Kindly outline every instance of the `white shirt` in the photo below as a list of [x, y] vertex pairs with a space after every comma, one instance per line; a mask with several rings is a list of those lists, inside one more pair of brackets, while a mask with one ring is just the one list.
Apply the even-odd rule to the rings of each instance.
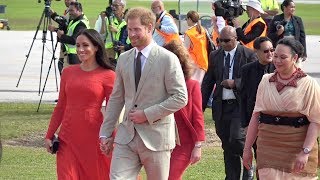
[[[228, 53], [230, 54], [230, 63], [229, 78], [227, 79], [232, 79], [233, 73], [234, 62], [236, 61], [235, 56], [236, 51], [237, 47], [237, 45], [235, 48], [228, 52], [228, 51], [224, 51], [225, 54], [224, 59], [224, 65], [225, 63], [225, 58], [226, 58]], [[235, 99], [236, 99], [236, 98], [232, 89], [229, 89], [223, 88], [222, 95], [222, 100]]]
[[[143, 49], [141, 51], [142, 55], [141, 56], [141, 71], [142, 73], [146, 62], [146, 61], [148, 58], [153, 47], [156, 45], [154, 41], [153, 41]], [[137, 48], [135, 48], [135, 58], [137, 58], [139, 52]]]
[[[176, 24], [172, 18], [167, 15], [166, 16], [166, 11], [163, 11], [161, 15], [160, 14], [160, 19], [162, 18], [161, 22], [161, 26], [160, 31], [170, 34], [174, 34], [179, 32]], [[153, 39], [159, 46], [163, 46], [165, 42], [165, 41], [164, 37], [155, 30], [153, 34]]]

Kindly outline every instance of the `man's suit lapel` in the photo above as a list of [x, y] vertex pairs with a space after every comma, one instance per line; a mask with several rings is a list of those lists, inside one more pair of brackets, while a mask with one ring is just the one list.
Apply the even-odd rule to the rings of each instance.
[[224, 51], [221, 49], [219, 53], [217, 54], [218, 56], [216, 57], [218, 61], [218, 67], [220, 67], [216, 69], [218, 69], [219, 77], [218, 79], [221, 79], [221, 81], [223, 80], [223, 76], [224, 62]]
[[125, 66], [129, 72], [129, 79], [130, 87], [135, 87], [135, 64], [134, 66], [135, 60], [135, 50], [132, 50], [130, 54], [128, 54], [127, 65]]
[[234, 79], [238, 77], [237, 75], [238, 75], [240, 68], [239, 70], [240, 66], [241, 56], [241, 52], [240, 52], [241, 50], [239, 45], [238, 44], [235, 54], [233, 68], [233, 72], [232, 79]]
[[152, 68], [152, 66], [155, 60], [157, 50], [156, 46], [154, 46], [151, 51], [149, 56], [146, 60], [143, 70], [141, 74], [141, 77], [137, 88], [136, 97], [138, 96], [144, 84], [145, 83], [149, 73]]

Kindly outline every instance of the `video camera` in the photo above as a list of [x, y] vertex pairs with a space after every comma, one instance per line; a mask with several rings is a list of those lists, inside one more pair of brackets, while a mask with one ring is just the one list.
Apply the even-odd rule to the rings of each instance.
[[276, 26], [276, 29], [278, 30], [282, 27], [280, 26], [285, 26], [287, 23], [287, 21], [283, 20], [281, 21], [276, 21], [274, 22]]
[[119, 46], [124, 46], [124, 44], [120, 41], [113, 41], [113, 47], [114, 51], [119, 52], [120, 52]]
[[66, 30], [68, 25], [68, 21], [65, 17], [57, 15], [58, 16], [56, 16], [52, 19], [57, 23], [58, 23], [59, 26], [58, 29], [61, 30], [65, 31]]
[[227, 22], [227, 24], [233, 26], [232, 19], [233, 19], [243, 14], [244, 9], [241, 4], [240, 0], [220, 0], [215, 2], [214, 3], [215, 11], [214, 11], [216, 16], [222, 16]]
[[[45, 7], [45, 11], [44, 9], [46, 17], [49, 17], [50, 15], [50, 11], [51, 1], [53, 0], [46, 0], [44, 1]], [[38, 0], [38, 3], [41, 3], [41, 0]], [[55, 1], [59, 1], [61, 0], [57, 0]]]
[[107, 17], [109, 17], [113, 16], [113, 10], [111, 6], [106, 7], [106, 10], [103, 12], [105, 13]]

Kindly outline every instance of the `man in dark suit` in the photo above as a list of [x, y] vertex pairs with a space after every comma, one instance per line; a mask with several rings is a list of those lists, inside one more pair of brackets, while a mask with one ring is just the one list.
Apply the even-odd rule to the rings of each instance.
[[[254, 48], [258, 58], [258, 61], [252, 62], [245, 65], [241, 68], [241, 77], [245, 77], [241, 81], [241, 86], [240, 95], [241, 99], [240, 104], [241, 119], [241, 123], [243, 128], [247, 128], [249, 124], [253, 110], [255, 105], [256, 95], [258, 87], [263, 75], [267, 73], [272, 73], [275, 68], [272, 63], [272, 59], [274, 50], [271, 40], [267, 37], [258, 37], [254, 42]], [[254, 150], [255, 158], [256, 160], [256, 149], [257, 147], [255, 142], [253, 146]], [[257, 176], [258, 178], [258, 173]]]
[[[253, 51], [239, 44], [238, 43], [235, 29], [230, 26], [225, 26], [222, 30], [219, 36], [219, 41], [221, 46], [218, 50], [211, 52], [209, 60], [209, 67], [202, 84], [203, 110], [205, 110], [207, 101], [215, 83], [216, 83], [216, 88], [213, 97], [212, 114], [215, 121], [216, 132], [222, 143], [222, 147], [224, 151], [224, 156], [226, 179], [228, 180], [249, 179], [248, 172], [244, 167], [241, 167], [241, 158], [243, 151], [245, 139], [245, 134], [244, 130], [241, 126], [240, 111], [240, 100], [239, 93], [241, 78], [240, 70], [242, 66], [250, 62], [257, 60], [257, 58]], [[241, 169], [243, 169], [243, 177], [240, 177], [241, 173]]]
[[241, 80], [241, 89], [240, 93], [241, 99], [241, 115], [242, 127], [246, 128], [249, 124], [253, 110], [255, 105], [256, 95], [258, 87], [263, 75], [267, 73], [272, 73], [275, 69], [272, 63], [272, 59], [274, 50], [271, 40], [267, 37], [258, 37], [254, 42], [254, 48], [258, 58], [258, 61], [253, 62], [245, 65], [241, 68], [241, 77], [246, 77]]

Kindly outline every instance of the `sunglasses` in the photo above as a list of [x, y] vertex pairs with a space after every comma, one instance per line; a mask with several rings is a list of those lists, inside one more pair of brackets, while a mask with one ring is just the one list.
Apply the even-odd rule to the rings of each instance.
[[274, 52], [276, 50], [274, 48], [270, 48], [272, 49], [263, 50], [264, 53]]
[[217, 39], [220, 41], [218, 42], [223, 42], [227, 43], [231, 41], [231, 39], [219, 39], [221, 38]]

